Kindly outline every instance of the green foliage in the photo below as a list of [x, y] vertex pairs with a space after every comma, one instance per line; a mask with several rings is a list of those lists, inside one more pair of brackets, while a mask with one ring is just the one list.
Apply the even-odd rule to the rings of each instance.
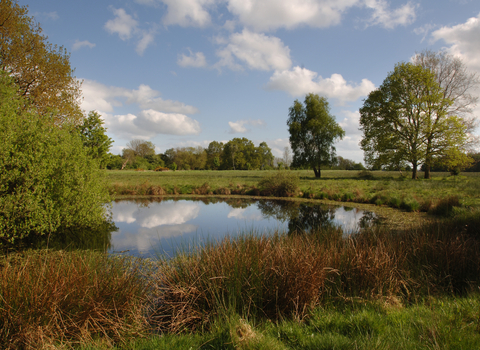
[[43, 35], [40, 25], [34, 21], [33, 17], [28, 17], [28, 10], [26, 6], [20, 6], [16, 0], [1, 0], [0, 5], [0, 71], [8, 73], [14, 79], [18, 94], [25, 97], [36, 109], [39, 115], [50, 115], [57, 124], [61, 124], [65, 122], [78, 123], [84, 117], [78, 104], [81, 96], [80, 83], [73, 75], [73, 70], [70, 65], [69, 56], [65, 48], [53, 45], [47, 41], [47, 37]]
[[289, 109], [289, 117], [287, 124], [289, 128], [290, 138], [290, 142], [293, 153], [293, 160], [292, 167], [298, 167], [309, 166], [313, 168], [316, 177], [321, 177], [321, 166], [331, 166], [336, 162], [334, 142], [338, 139], [342, 139], [345, 134], [344, 130], [335, 122], [335, 117], [330, 114], [330, 109], [327, 99], [314, 94], [307, 94], [303, 105], [297, 100], [294, 101], [294, 105]]
[[443, 90], [436, 80], [435, 74], [428, 69], [408, 63], [401, 63], [396, 65], [394, 71], [390, 73], [378, 89], [370, 93], [360, 111], [361, 116], [360, 123], [364, 136], [361, 142], [361, 146], [365, 153], [365, 161], [371, 167], [380, 168], [385, 165], [395, 169], [404, 169], [407, 162], [411, 164], [413, 169], [412, 178], [417, 178], [417, 166], [424, 162], [426, 166], [425, 178], [430, 178], [430, 168], [436, 159], [448, 153], [462, 153], [467, 142], [466, 126], [458, 117], [450, 115], [447, 111], [452, 101], [444, 97]]
[[108, 153], [113, 142], [113, 140], [106, 135], [106, 128], [103, 127], [104, 122], [96, 111], [91, 111], [85, 119], [84, 117], [83, 123], [77, 127], [85, 147], [88, 149], [88, 154], [93, 158], [98, 159], [102, 168], [105, 168], [109, 159]]
[[28, 107], [25, 101], [16, 95], [16, 87], [10, 78], [1, 73], [0, 78], [0, 133], [2, 141], [0, 145], [0, 242], [4, 244], [13, 244], [22, 239], [31, 239], [35, 237], [74, 227], [94, 227], [105, 222], [106, 209], [104, 205], [109, 199], [104, 180], [104, 172], [100, 170], [98, 161], [90, 157], [77, 131], [65, 123], [60, 129], [51, 123], [52, 119], [37, 113], [35, 107]]

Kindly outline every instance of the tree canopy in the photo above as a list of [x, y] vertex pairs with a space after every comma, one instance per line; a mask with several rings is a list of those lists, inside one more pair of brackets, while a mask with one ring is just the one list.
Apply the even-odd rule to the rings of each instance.
[[[394, 71], [390, 73], [379, 88], [371, 92], [360, 110], [360, 124], [364, 137], [361, 142], [361, 147], [365, 153], [365, 162], [372, 167], [380, 167], [385, 165], [396, 167], [401, 167], [407, 162], [411, 164], [413, 169], [412, 178], [417, 178], [417, 166], [423, 163], [431, 165], [433, 161], [448, 153], [454, 153], [453, 150], [462, 151], [467, 140], [466, 126], [457, 116], [448, 114], [448, 107], [452, 105], [452, 101], [444, 96], [444, 91], [436, 80], [435, 74], [429, 69], [409, 63], [400, 63], [395, 66]], [[429, 171], [425, 176], [429, 178]]]
[[106, 217], [105, 203], [110, 200], [104, 181], [104, 172], [100, 170], [98, 161], [90, 156], [79, 134], [73, 125], [66, 123], [60, 128], [54, 125], [50, 117], [39, 112], [24, 98], [18, 95], [16, 83], [4, 72], [0, 72], [0, 146], [0, 245], [10, 245], [44, 235], [77, 228], [94, 228], [105, 223]]
[[330, 114], [330, 110], [328, 102], [326, 98], [311, 93], [306, 95], [304, 104], [295, 99], [293, 106], [289, 108], [289, 118], [287, 122], [290, 135], [290, 143], [293, 153], [292, 167], [303, 167], [308, 166], [313, 168], [316, 177], [321, 177], [321, 166], [330, 166], [336, 162], [336, 150], [333, 143], [338, 139], [342, 139], [345, 134], [344, 130], [336, 123], [334, 116]]
[[106, 135], [106, 128], [103, 126], [104, 122], [96, 111], [92, 111], [83, 119], [83, 123], [77, 127], [83, 141], [84, 145], [88, 150], [89, 155], [99, 160], [101, 168], [105, 168], [107, 162], [109, 158], [108, 153], [113, 142], [113, 140]]
[[74, 76], [69, 60], [69, 55], [65, 49], [49, 43], [46, 36], [42, 35], [42, 30], [39, 24], [35, 23], [32, 17], [29, 17], [27, 8], [19, 5], [16, 0], [1, 0], [0, 5], [0, 69], [13, 77], [19, 94], [25, 97], [36, 109], [38, 115], [50, 115], [56, 123], [71, 122], [80, 122], [83, 116], [82, 112], [79, 106], [79, 99], [81, 95], [80, 83]]

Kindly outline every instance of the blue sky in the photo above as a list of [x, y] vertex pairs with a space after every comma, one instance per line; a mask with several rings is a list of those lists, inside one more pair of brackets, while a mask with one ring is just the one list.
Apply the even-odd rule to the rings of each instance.
[[111, 151], [118, 155], [129, 141], [137, 138], [152, 141], [159, 153], [173, 147], [196, 146], [207, 147], [211, 141], [228, 141], [235, 137], [246, 137], [257, 145], [264, 140], [271, 147], [275, 156], [281, 156], [289, 136], [286, 124], [289, 108], [296, 99], [303, 100], [306, 93], [312, 92], [328, 98], [332, 113], [346, 132], [345, 138], [336, 144], [338, 156], [363, 162], [363, 153], [358, 145], [362, 135], [358, 129], [359, 109], [370, 91], [378, 87], [398, 62], [409, 61], [412, 55], [425, 49], [444, 50], [461, 57], [470, 70], [480, 72], [480, 2], [476, 0], [228, 0], [90, 0], [75, 1], [54, 0], [19, 0], [19, 5], [29, 5], [29, 12], [40, 24], [51, 43], [64, 46], [71, 54], [70, 60], [76, 77], [84, 82], [82, 108], [87, 111], [97, 110], [105, 120], [109, 136], [115, 141]]

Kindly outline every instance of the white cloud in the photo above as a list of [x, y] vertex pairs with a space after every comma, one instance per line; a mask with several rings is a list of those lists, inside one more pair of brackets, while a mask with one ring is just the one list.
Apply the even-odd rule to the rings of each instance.
[[250, 129], [246, 127], [247, 125], [254, 126], [264, 126], [265, 122], [261, 120], [238, 120], [240, 121], [232, 122], [228, 122], [230, 129], [229, 133], [231, 134], [240, 133], [244, 133], [250, 131]]
[[189, 26], [202, 27], [208, 26], [211, 22], [211, 18], [207, 8], [215, 4], [215, 0], [161, 0], [168, 8], [167, 13], [163, 19], [163, 23], [166, 25], [179, 25], [185, 27]]
[[369, 20], [370, 24], [377, 24], [389, 28], [400, 24], [404, 25], [412, 22], [415, 18], [415, 10], [417, 6], [409, 2], [396, 9], [390, 10], [386, 0], [136, 0], [138, 3], [155, 6], [161, 3], [167, 6], [167, 12], [163, 19], [164, 25], [172, 25], [204, 27], [212, 24], [211, 10], [216, 7], [225, 5], [227, 9], [233, 17], [225, 20], [224, 25], [226, 29], [232, 31], [237, 24], [244, 26], [258, 32], [263, 31], [273, 31], [281, 28], [292, 29], [304, 25], [319, 28], [329, 27], [340, 23], [343, 14], [353, 7], [365, 7], [373, 10], [373, 14]]
[[361, 134], [361, 130], [360, 132], [359, 127], [360, 114], [358, 110], [354, 111], [343, 110], [342, 113], [345, 117], [339, 124], [345, 131], [346, 135]]
[[112, 34], [118, 34], [121, 39], [125, 41], [131, 37], [133, 32], [137, 30], [138, 23], [132, 16], [127, 14], [124, 9], [120, 8], [121, 9], [116, 9], [112, 8], [113, 13], [116, 17], [114, 19], [107, 21], [104, 28]]
[[91, 43], [87, 40], [83, 41], [75, 40], [75, 42], [72, 48], [73, 51], [83, 48], [83, 47], [87, 47], [92, 48], [96, 46], [96, 44], [95, 43]]
[[184, 114], [193, 114], [198, 112], [197, 108], [185, 104], [178, 101], [165, 100], [160, 97], [161, 93], [159, 91], [151, 89], [148, 85], [140, 85], [137, 90], [131, 90], [119, 87], [107, 86], [92, 80], [83, 80], [82, 89], [84, 99], [82, 103], [82, 109], [87, 111], [94, 110], [100, 110], [106, 112], [113, 112], [115, 107], [122, 106], [124, 103], [129, 104], [138, 104], [141, 109], [153, 109], [162, 112], [168, 112]]
[[[164, 100], [159, 97], [160, 92], [152, 89], [147, 85], [140, 85], [138, 89], [132, 90], [117, 87], [107, 86], [91, 80], [85, 80], [82, 86], [83, 96], [82, 109], [87, 111], [98, 110], [104, 119], [108, 132], [122, 139], [130, 139], [135, 138], [148, 139], [158, 134], [183, 135], [199, 134], [201, 130], [198, 122], [184, 114], [192, 114], [198, 112], [197, 108], [182, 103], [178, 101]], [[115, 114], [115, 109], [125, 104], [135, 104], [141, 110], [137, 113]]]
[[188, 56], [184, 54], [183, 54], [178, 57], [177, 64], [183, 67], [194, 67], [199, 68], [208, 66], [204, 55], [202, 52], [191, 53], [193, 52], [189, 48], [189, 51], [190, 55]]
[[198, 135], [201, 131], [199, 122], [182, 114], [164, 113], [150, 109], [140, 112], [137, 118], [134, 122], [136, 126], [143, 130], [148, 130], [154, 133], [159, 134], [182, 135]]
[[399, 25], [406, 25], [410, 24], [414, 22], [416, 17], [415, 11], [418, 6], [410, 2], [392, 11], [388, 10], [388, 3], [384, 0], [365, 0], [365, 6], [368, 8], [373, 9], [373, 14], [368, 22], [373, 25], [377, 25], [377, 24], [390, 29], [395, 27]]
[[243, 0], [229, 0], [227, 6], [230, 12], [237, 16], [239, 20], [242, 24], [259, 31], [265, 31], [283, 28], [291, 29], [304, 24], [314, 27], [328, 27], [340, 23], [342, 13], [350, 7], [358, 4], [359, 0], [251, 0], [247, 1]]
[[145, 32], [147, 31], [142, 31], [141, 38], [137, 44], [136, 48], [136, 52], [141, 56], [142, 56], [147, 47], [152, 43], [153, 43], [155, 36], [154, 31]]
[[363, 79], [360, 85], [355, 86], [347, 83], [345, 79], [339, 74], [332, 74], [330, 78], [323, 78], [316, 73], [307, 69], [296, 66], [292, 70], [276, 71], [270, 79], [266, 87], [267, 89], [284, 91], [293, 96], [302, 96], [308, 93], [316, 93], [331, 98], [336, 98], [342, 103], [348, 101], [354, 101], [367, 94], [376, 88], [373, 83], [367, 79]]
[[232, 34], [226, 47], [217, 51], [217, 55], [221, 58], [216, 66], [219, 67], [225, 66], [235, 70], [243, 68], [237, 61], [247, 65], [247, 68], [259, 70], [282, 70], [289, 69], [291, 65], [290, 50], [287, 46], [285, 46], [279, 38], [262, 34], [254, 33], [246, 29], [239, 33]]
[[148, 30], [140, 29], [138, 21], [128, 14], [123, 8], [117, 9], [112, 8], [115, 18], [106, 22], [105, 29], [112, 34], [118, 34], [120, 38], [124, 41], [131, 39], [133, 36], [137, 40], [136, 51], [139, 55], [143, 55], [146, 48], [154, 42], [156, 29], [154, 25]]
[[442, 40], [451, 45], [449, 49], [448, 49], [450, 53], [461, 58], [468, 67], [480, 71], [480, 14], [475, 17], [470, 18], [465, 23], [450, 27], [445, 26], [433, 32], [432, 36], [435, 41]]

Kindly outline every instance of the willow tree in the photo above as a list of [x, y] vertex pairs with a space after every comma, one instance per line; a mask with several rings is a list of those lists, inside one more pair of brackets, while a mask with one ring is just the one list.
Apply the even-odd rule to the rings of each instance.
[[311, 93], [306, 95], [304, 104], [295, 99], [293, 106], [289, 110], [289, 118], [287, 122], [290, 135], [290, 143], [293, 153], [292, 167], [301, 167], [308, 166], [313, 168], [316, 177], [321, 177], [321, 166], [330, 166], [334, 164], [336, 160], [336, 151], [333, 143], [338, 139], [342, 139], [345, 134], [344, 130], [336, 123], [334, 116], [330, 114], [330, 110], [328, 102], [326, 98]]
[[27, 99], [31, 105], [35, 106], [38, 114], [53, 116], [55, 123], [74, 122], [81, 122], [83, 115], [79, 106], [79, 99], [81, 95], [80, 83], [73, 75], [73, 71], [70, 65], [69, 56], [65, 48], [49, 43], [46, 36], [42, 35], [42, 30], [39, 24], [35, 22], [33, 18], [28, 16], [27, 8], [18, 4], [16, 0], [1, 0], [0, 5], [0, 69], [14, 78], [19, 94]]
[[409, 63], [400, 63], [395, 66], [394, 71], [390, 73], [379, 88], [371, 92], [360, 110], [360, 125], [364, 135], [360, 144], [365, 153], [365, 160], [368, 165], [379, 167], [386, 165], [400, 165], [405, 162], [409, 162], [413, 169], [412, 178], [417, 178], [417, 166], [433, 157], [463, 149], [466, 142], [466, 127], [456, 115], [450, 115], [447, 111], [452, 101], [444, 96], [444, 91], [436, 80], [435, 74], [431, 70]]

